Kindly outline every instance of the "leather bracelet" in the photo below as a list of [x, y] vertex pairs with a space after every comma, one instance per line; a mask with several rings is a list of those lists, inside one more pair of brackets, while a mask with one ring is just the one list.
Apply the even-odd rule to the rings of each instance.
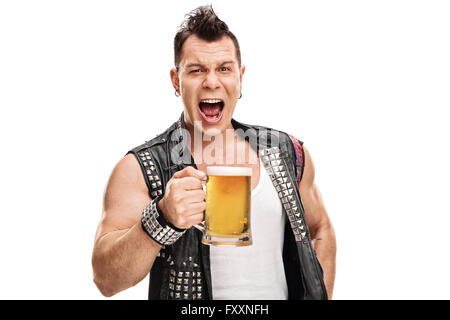
[[174, 226], [167, 221], [163, 216], [162, 212], [158, 206], [158, 203], [162, 196], [158, 196], [146, 207], [144, 209], [141, 216], [141, 222], [143, 230], [155, 241], [161, 245], [170, 245], [177, 241], [181, 236], [185, 233], [186, 229], [180, 229]]

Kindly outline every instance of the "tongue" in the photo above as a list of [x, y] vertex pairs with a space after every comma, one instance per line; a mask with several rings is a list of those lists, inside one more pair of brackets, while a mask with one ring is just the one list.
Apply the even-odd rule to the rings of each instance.
[[214, 104], [206, 103], [201, 103], [201, 109], [206, 116], [211, 116], [209, 117], [217, 116], [219, 113], [221, 108], [219, 103]]

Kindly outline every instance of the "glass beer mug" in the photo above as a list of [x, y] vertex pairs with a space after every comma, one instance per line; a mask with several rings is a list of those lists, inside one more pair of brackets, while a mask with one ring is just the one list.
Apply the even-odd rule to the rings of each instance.
[[203, 232], [202, 243], [209, 245], [224, 245], [247, 246], [252, 244], [250, 217], [251, 207], [251, 177], [252, 169], [244, 167], [209, 166], [207, 169], [205, 221], [195, 227]]

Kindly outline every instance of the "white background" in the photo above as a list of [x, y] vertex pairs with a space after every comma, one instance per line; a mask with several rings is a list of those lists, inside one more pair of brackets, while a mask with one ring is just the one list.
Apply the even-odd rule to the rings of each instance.
[[[239, 121], [281, 129], [303, 140], [310, 151], [316, 166], [316, 178], [337, 233], [338, 250], [334, 299], [448, 299], [450, 282], [449, 231], [450, 217], [449, 192], [450, 170], [448, 111], [450, 104], [450, 4], [446, 1], [214, 1], [214, 9], [238, 37], [246, 70], [242, 96], [234, 115]], [[173, 37], [185, 14], [205, 2], [183, 1], [154, 2], [148, 1], [0, 1], [0, 133], [1, 141], [0, 192], [0, 299], [104, 299], [92, 282], [91, 256], [95, 231], [101, 215], [103, 191], [112, 168], [127, 151], [160, 133], [180, 116], [182, 106], [169, 81], [169, 71], [173, 64]], [[147, 279], [136, 286], [116, 295], [111, 299], [147, 299]]]

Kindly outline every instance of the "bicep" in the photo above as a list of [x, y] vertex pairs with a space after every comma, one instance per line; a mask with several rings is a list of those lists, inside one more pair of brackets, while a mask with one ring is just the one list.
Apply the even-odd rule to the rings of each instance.
[[140, 220], [141, 213], [143, 209], [151, 200], [148, 194], [146, 184], [138, 163], [133, 154], [129, 154], [121, 159], [112, 172], [105, 190], [103, 200], [103, 208], [102, 217], [97, 234], [97, 239], [108, 233], [113, 231], [129, 229]]

